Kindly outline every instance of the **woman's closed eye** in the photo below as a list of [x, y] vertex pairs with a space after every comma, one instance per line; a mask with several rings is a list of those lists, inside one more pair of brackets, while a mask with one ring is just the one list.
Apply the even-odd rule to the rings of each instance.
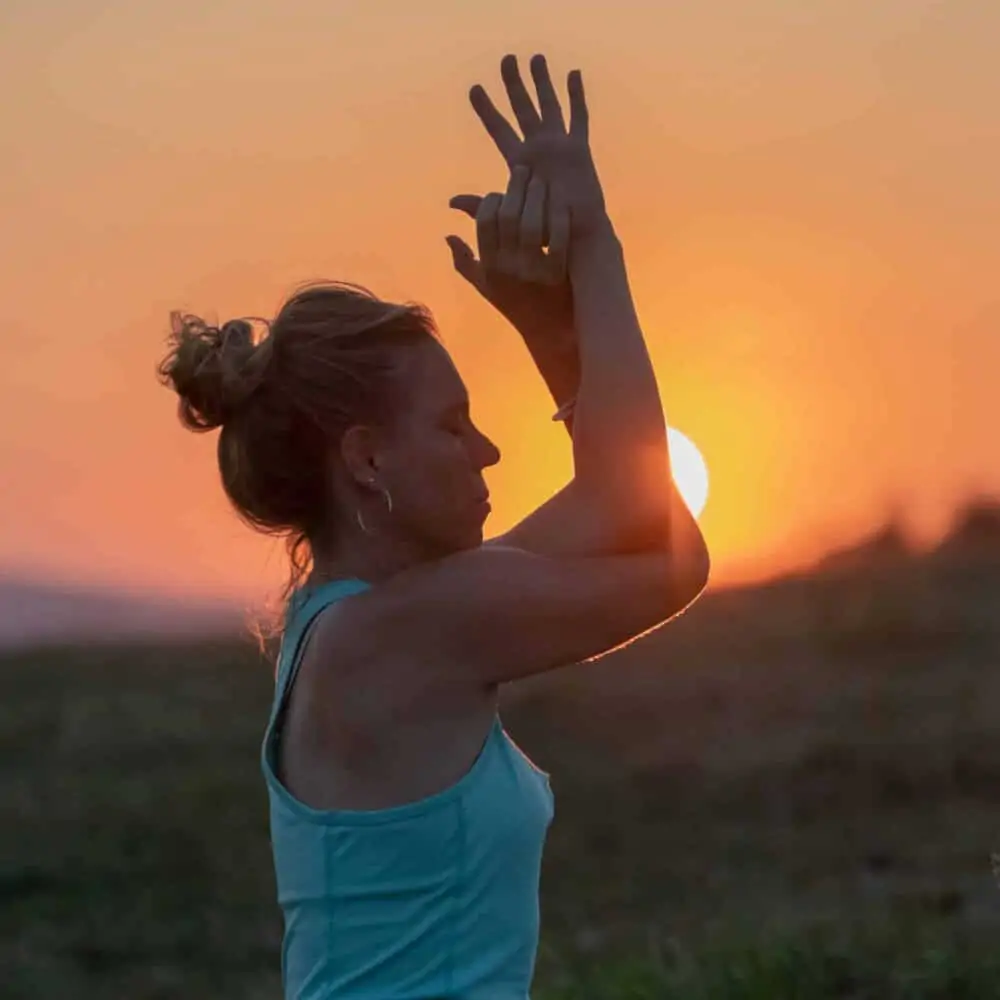
[[457, 437], [464, 437], [473, 431], [471, 416], [467, 402], [450, 408], [443, 424], [445, 430], [450, 434]]

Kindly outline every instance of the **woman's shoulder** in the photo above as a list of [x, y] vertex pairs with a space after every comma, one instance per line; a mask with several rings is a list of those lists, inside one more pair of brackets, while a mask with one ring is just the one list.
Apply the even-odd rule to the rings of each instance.
[[482, 745], [498, 710], [498, 692], [473, 685], [442, 684], [442, 673], [423, 660], [420, 651], [374, 641], [353, 623], [347, 598], [321, 610], [301, 654], [297, 680], [291, 693], [285, 751], [290, 780], [320, 808], [382, 808], [431, 793], [457, 779]]
[[459, 682], [454, 670], [444, 670], [434, 659], [434, 650], [412, 640], [410, 635], [395, 628], [397, 603], [406, 596], [388, 592], [387, 584], [370, 585], [360, 581], [335, 581], [339, 598], [324, 605], [318, 613], [301, 652], [300, 674], [309, 677], [316, 697], [326, 704], [335, 705], [359, 724], [370, 719], [374, 724], [386, 718], [452, 709], [460, 712], [464, 706], [478, 714], [484, 706], [496, 705], [496, 686], [475, 682], [475, 671], [469, 669], [467, 685]]

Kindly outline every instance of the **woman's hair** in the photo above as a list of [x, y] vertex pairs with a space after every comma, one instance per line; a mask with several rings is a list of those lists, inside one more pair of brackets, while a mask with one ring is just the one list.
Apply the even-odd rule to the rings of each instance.
[[[197, 316], [178, 312], [171, 313], [170, 351], [156, 369], [160, 382], [178, 392], [180, 421], [193, 432], [207, 432], [219, 426], [218, 461], [224, 490], [242, 520], [256, 530], [285, 538], [292, 571], [282, 594], [283, 608], [311, 568], [314, 544], [329, 528], [332, 499], [329, 459], [344, 430], [356, 423], [387, 427], [396, 414], [400, 393], [395, 380], [397, 348], [439, 338], [431, 313], [418, 303], [395, 304], [382, 301], [364, 287], [339, 281], [306, 284], [287, 300], [272, 322], [248, 316], [213, 327]], [[254, 630], [263, 653], [266, 639], [281, 633], [281, 624], [263, 631], [257, 623]], [[255, 343], [255, 326], [264, 328], [264, 335]]]

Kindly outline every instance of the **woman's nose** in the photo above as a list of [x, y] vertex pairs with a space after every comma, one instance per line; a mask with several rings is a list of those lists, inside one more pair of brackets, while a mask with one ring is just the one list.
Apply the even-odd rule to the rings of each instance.
[[483, 467], [491, 466], [496, 464], [500, 461], [501, 455], [499, 448], [485, 435], [481, 435], [483, 447], [480, 457]]

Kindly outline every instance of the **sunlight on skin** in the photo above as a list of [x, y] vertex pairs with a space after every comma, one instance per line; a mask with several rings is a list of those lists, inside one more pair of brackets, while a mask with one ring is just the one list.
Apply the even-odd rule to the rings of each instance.
[[703, 457], [695, 444], [681, 432], [671, 427], [668, 431], [668, 437], [672, 474], [678, 490], [695, 519], [700, 516], [707, 502], [709, 490], [709, 477], [707, 467]]

